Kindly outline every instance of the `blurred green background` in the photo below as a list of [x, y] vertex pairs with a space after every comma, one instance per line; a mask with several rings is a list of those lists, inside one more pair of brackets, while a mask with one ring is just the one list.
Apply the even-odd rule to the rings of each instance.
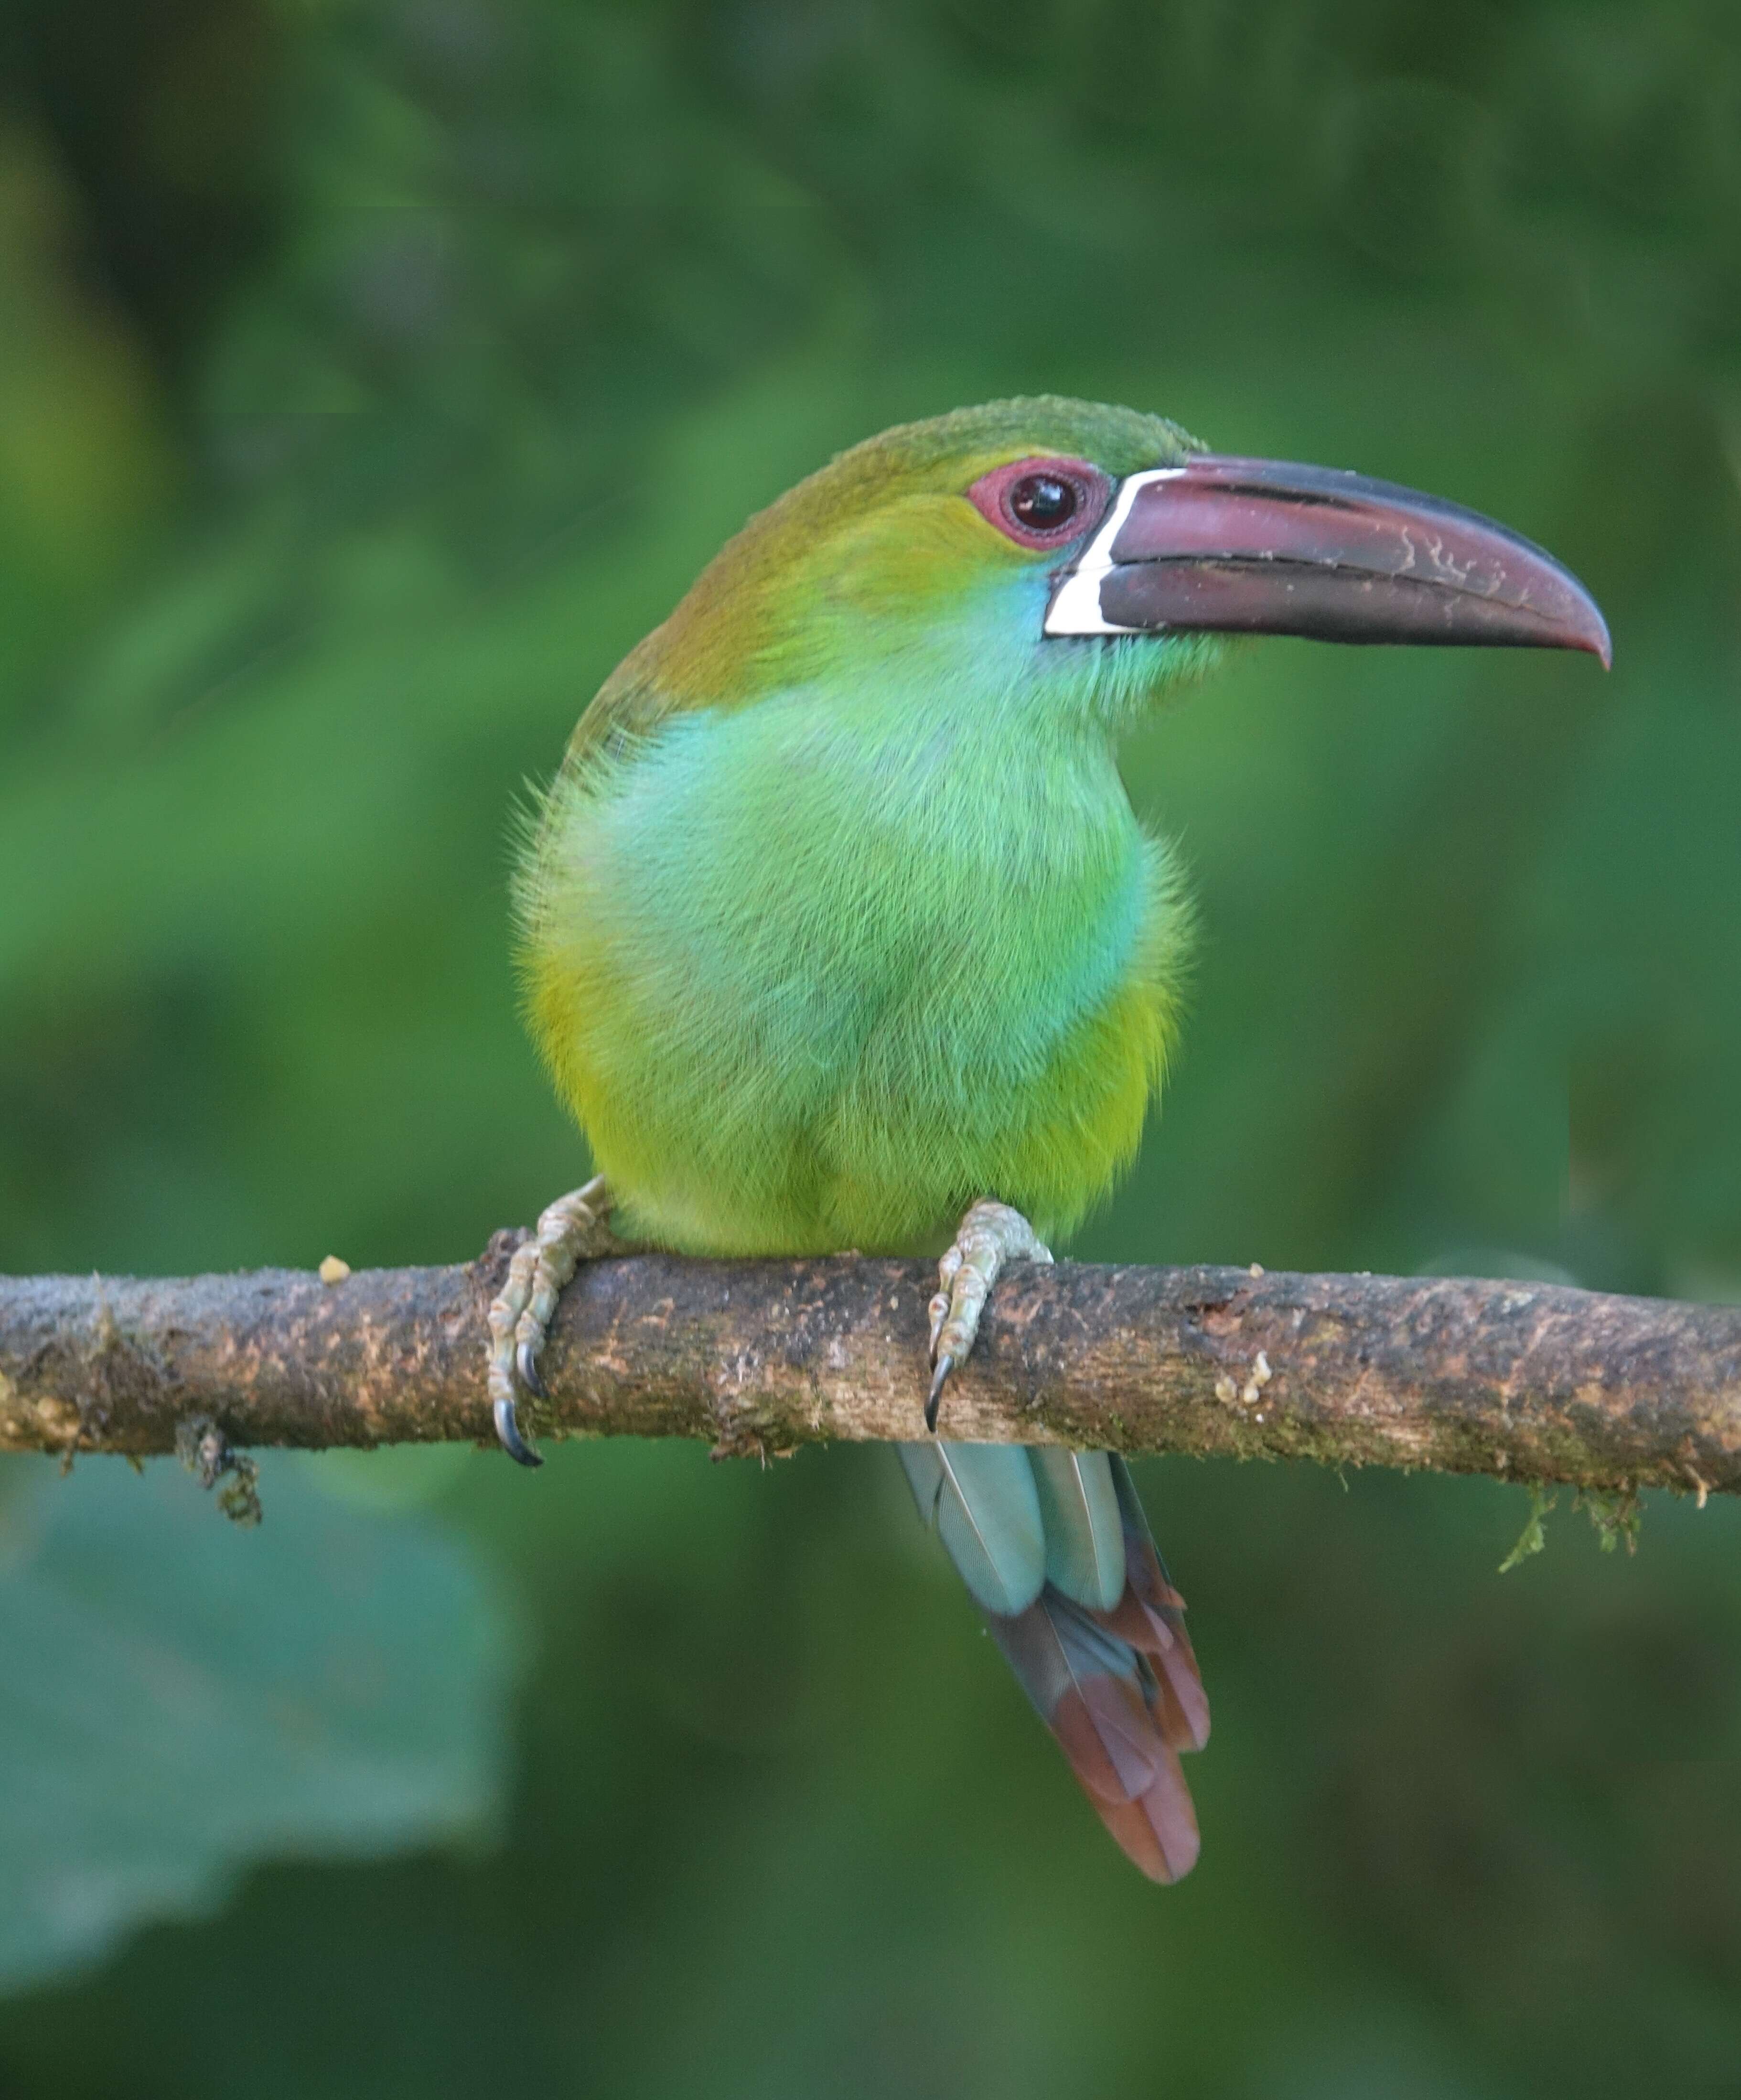
[[[1078, 1243], [1085, 1256], [1542, 1275], [1649, 1293], [1741, 1295], [1741, 38], [1726, 3], [1395, 6], [1377, 0], [12, 0], [0, 31], [0, 1268], [122, 1272], [459, 1260], [586, 1171], [517, 1026], [504, 921], [509, 814], [602, 677], [743, 518], [838, 448], [892, 421], [1021, 390], [1070, 391], [1166, 412], [1220, 448], [1355, 466], [1474, 504], [1552, 546], [1603, 602], [1617, 660], [1259, 646], [1131, 746], [1132, 794], [1192, 863], [1206, 933], [1184, 1059], [1131, 1184]], [[1204, 1860], [1176, 1890], [1145, 1886], [1104, 1838], [878, 1450], [812, 1450], [765, 1473], [682, 1445], [566, 1446], [537, 1480], [469, 1449], [267, 1464], [263, 1529], [237, 1533], [174, 1467], [11, 1462], [0, 1490], [0, 2091], [16, 2094], [1204, 2095], [1732, 2095], [1741, 2071], [1741, 1523], [1734, 1507], [1651, 1498], [1637, 1556], [1606, 1555], [1563, 1496], [1543, 1555], [1499, 1579], [1527, 1498], [1490, 1483], [1157, 1462], [1139, 1470], [1216, 1701], [1216, 1739], [1195, 1765]]]

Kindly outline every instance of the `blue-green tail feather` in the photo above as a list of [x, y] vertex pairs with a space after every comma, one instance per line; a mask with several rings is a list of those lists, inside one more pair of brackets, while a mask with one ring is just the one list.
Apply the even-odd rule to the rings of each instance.
[[1117, 1455], [935, 1441], [897, 1447], [923, 1517], [936, 1529], [986, 1618], [987, 1625], [1106, 1825], [1130, 1858], [1155, 1881], [1174, 1882], [1191, 1868], [1199, 1849], [1197, 1826], [1179, 1755], [1207, 1741], [1209, 1712], [1178, 1595], [1158, 1555], [1127, 1467]]
[[935, 1529], [976, 1602], [988, 1612], [1008, 1616], [1027, 1609], [1038, 1596], [1045, 1575], [1046, 1549], [1040, 1502], [1026, 1451], [1017, 1446], [967, 1444], [936, 1440], [897, 1446], [922, 1517]]

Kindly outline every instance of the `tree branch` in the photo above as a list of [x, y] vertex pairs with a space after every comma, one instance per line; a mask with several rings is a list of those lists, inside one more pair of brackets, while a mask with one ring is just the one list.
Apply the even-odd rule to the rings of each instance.
[[[943, 1426], [954, 1437], [1424, 1467], [1621, 1490], [1652, 1485], [1741, 1490], [1741, 1308], [1608, 1296], [1538, 1284], [1061, 1264], [1053, 1268], [1012, 1268], [999, 1281], [974, 1355], [946, 1393]], [[174, 1449], [178, 1424], [203, 1418], [236, 1445], [330, 1446], [489, 1438], [484, 1313], [520, 1234], [499, 1233], [478, 1261], [461, 1267], [359, 1273], [329, 1286], [311, 1273], [273, 1270], [177, 1280], [0, 1278], [0, 1449], [152, 1454]], [[910, 1438], [921, 1434], [930, 1263], [856, 1259], [729, 1264], [647, 1255], [588, 1264], [563, 1299], [544, 1361], [551, 1398], [525, 1410], [537, 1432], [703, 1436], [721, 1454], [780, 1454], [811, 1440]]]

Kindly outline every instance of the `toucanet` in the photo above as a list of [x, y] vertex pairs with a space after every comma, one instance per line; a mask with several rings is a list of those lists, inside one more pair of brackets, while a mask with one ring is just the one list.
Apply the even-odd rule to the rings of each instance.
[[1602, 615], [1576, 579], [1537, 547], [1461, 506], [1347, 472], [1213, 454], [1166, 419], [1047, 396], [994, 403], [892, 430], [844, 453], [751, 520], [606, 682], [581, 717], [525, 846], [516, 889], [519, 957], [531, 1034], [590, 1146], [597, 1178], [546, 1209], [491, 1312], [490, 1388], [501, 1442], [535, 1465], [514, 1419], [561, 1290], [585, 1255], [637, 1244], [706, 1256], [940, 1253], [940, 1286], [930, 1308], [928, 1405], [916, 1332], [913, 1440], [900, 1450], [915, 1498], [1113, 1836], [1146, 1874], [1170, 1882], [1192, 1866], [1200, 1840], [1179, 1756], [1206, 1741], [1209, 1714], [1181, 1607], [1121, 1457], [952, 1441], [933, 1432], [1001, 1266], [1050, 1256], [1131, 1161], [1175, 1040], [1192, 916], [1171, 851], [1135, 816], [1116, 765], [1120, 733], [1218, 657], [1222, 634], [1254, 631], [1352, 642], [1518, 645], [1610, 652]]

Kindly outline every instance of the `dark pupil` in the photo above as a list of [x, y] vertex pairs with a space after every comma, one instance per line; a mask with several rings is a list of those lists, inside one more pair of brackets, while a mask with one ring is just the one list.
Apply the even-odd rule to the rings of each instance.
[[1029, 529], [1043, 532], [1053, 529], [1071, 518], [1078, 506], [1078, 496], [1073, 484], [1060, 477], [1043, 473], [1026, 476], [1016, 483], [1010, 497], [1011, 510], [1017, 520]]

